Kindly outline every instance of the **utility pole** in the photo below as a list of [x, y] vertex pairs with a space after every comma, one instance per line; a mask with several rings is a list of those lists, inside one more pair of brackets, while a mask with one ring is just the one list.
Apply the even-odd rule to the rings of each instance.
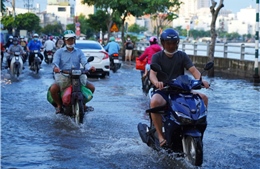
[[31, 9], [33, 5], [31, 4], [33, 4], [33, 0], [24, 0], [24, 7], [28, 9], [28, 12], [30, 12], [30, 8]]
[[13, 17], [15, 17], [15, 0], [12, 0], [12, 4], [13, 12]]
[[259, 0], [256, 0], [256, 23], [255, 30], [256, 28], [255, 35], [255, 62], [254, 67], [255, 73], [253, 77], [254, 78], [254, 82], [256, 83], [260, 83], [258, 66], [258, 62], [259, 46]]

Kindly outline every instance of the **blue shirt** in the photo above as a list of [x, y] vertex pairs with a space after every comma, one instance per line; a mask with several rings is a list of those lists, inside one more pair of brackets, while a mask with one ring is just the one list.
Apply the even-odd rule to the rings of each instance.
[[29, 45], [27, 45], [30, 51], [36, 50], [40, 51], [42, 46], [42, 45], [41, 41], [37, 40], [38, 41], [32, 40], [27, 44]]
[[104, 48], [107, 52], [108, 50], [108, 54], [111, 55], [115, 53], [119, 53], [120, 47], [121, 46], [117, 45], [119, 44], [113, 41], [109, 42]]
[[89, 70], [90, 66], [87, 61], [87, 59], [83, 52], [79, 49], [74, 47], [75, 48], [71, 51], [67, 50], [66, 46], [64, 47], [59, 49], [54, 53], [53, 64], [53, 65], [57, 67], [61, 70], [68, 70], [72, 68], [80, 69], [80, 65], [81, 63], [84, 68], [85, 66], [85, 69]]

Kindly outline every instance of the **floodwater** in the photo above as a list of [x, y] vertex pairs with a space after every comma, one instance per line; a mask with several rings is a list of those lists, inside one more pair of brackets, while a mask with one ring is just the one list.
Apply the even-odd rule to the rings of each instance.
[[86, 114], [82, 127], [76, 126], [70, 118], [54, 114], [54, 108], [46, 101], [46, 92], [49, 86], [53, 82], [50, 65], [44, 64], [39, 75], [35, 75], [26, 68], [18, 81], [10, 78], [7, 69], [1, 71], [1, 168], [34, 169], [106, 169], [110, 168], [117, 169], [140, 169], [199, 168], [206, 169], [217, 168], [250, 169], [258, 168], [260, 161], [260, 87], [243, 80], [234, 80], [203, 77], [210, 82], [212, 90], [200, 90], [209, 96], [208, 125], [204, 137], [204, 160], [201, 167], [195, 167], [181, 159], [172, 159], [162, 152], [156, 152], [142, 142], [137, 130], [138, 122], [149, 124], [148, 116], [144, 113], [149, 104], [148, 99], [141, 91], [140, 71], [135, 70], [134, 65], [126, 64], [115, 74], [111, 72], [111, 76], [104, 79], [93, 77], [88, 79], [96, 86], [94, 97], [88, 104], [94, 107], [94, 111]]

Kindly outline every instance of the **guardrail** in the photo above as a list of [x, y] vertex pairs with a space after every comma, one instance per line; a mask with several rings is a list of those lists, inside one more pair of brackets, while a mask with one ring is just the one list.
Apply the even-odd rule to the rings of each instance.
[[[217, 43], [216, 42], [215, 47], [214, 57], [220, 57], [233, 59], [246, 60], [255, 60], [255, 45], [252, 43]], [[181, 50], [185, 52], [190, 55], [199, 56], [209, 56], [210, 43], [191, 43], [183, 42], [179, 44], [179, 50]], [[144, 51], [147, 46], [148, 48], [149, 44], [150, 43], [143, 42], [139, 42], [134, 46], [136, 46], [135, 50]]]

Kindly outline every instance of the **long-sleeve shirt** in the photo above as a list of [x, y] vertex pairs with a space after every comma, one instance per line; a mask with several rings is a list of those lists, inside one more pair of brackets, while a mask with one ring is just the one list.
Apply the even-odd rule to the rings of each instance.
[[36, 50], [40, 51], [42, 46], [42, 42], [38, 40], [37, 41], [33, 40], [31, 40], [28, 44], [27, 46], [30, 51]]
[[89, 70], [91, 66], [89, 64], [87, 61], [87, 59], [83, 52], [80, 49], [76, 48], [75, 48], [71, 51], [67, 50], [66, 46], [64, 47], [59, 49], [54, 53], [53, 64], [53, 65], [57, 67], [61, 70], [67, 70], [73, 68], [79, 69], [80, 68], [80, 64], [82, 64], [83, 68], [84, 66], [86, 70]]
[[115, 53], [119, 53], [120, 47], [121, 46], [117, 45], [119, 44], [113, 41], [111, 42], [109, 42], [104, 48], [107, 52], [108, 50], [108, 54], [111, 55]]
[[153, 55], [158, 52], [162, 50], [162, 48], [157, 44], [153, 44], [151, 45], [145, 49], [144, 53], [139, 57], [139, 61], [140, 59], [141, 61], [145, 59], [146, 57], [148, 58], [147, 61], [148, 64], [151, 64], [152, 58]]

